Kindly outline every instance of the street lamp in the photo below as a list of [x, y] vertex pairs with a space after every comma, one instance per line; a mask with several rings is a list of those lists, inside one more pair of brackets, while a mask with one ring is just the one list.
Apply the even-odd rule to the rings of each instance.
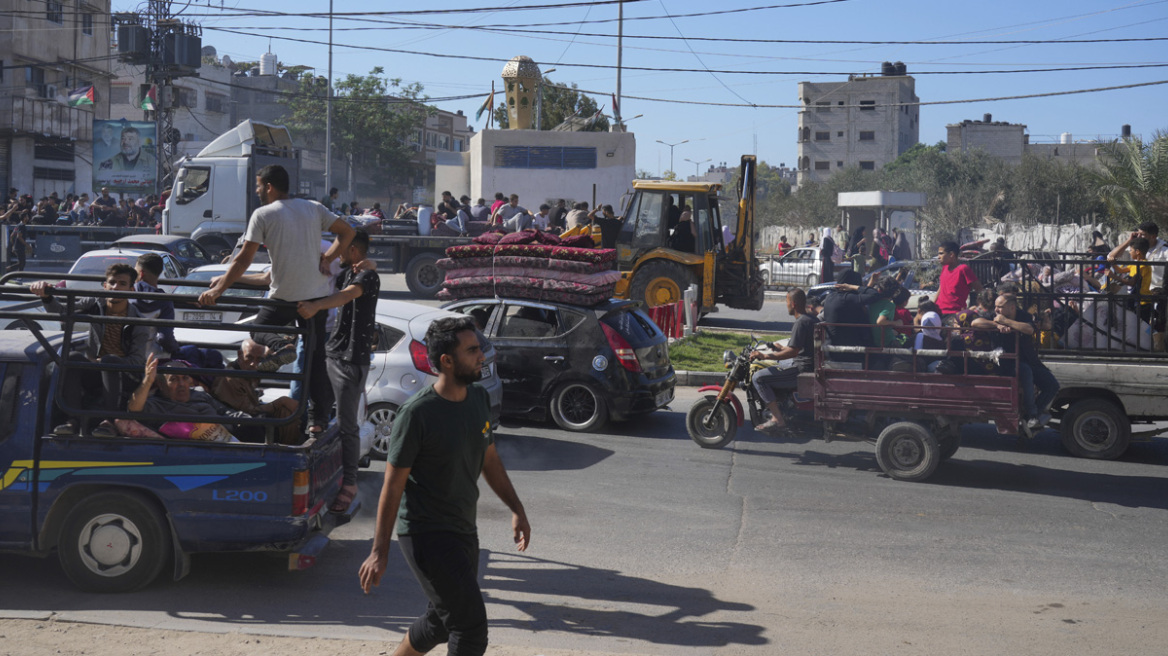
[[536, 102], [536, 122], [535, 129], [538, 131], [542, 129], [542, 113], [543, 91], [544, 81], [545, 77], [548, 73], [555, 72], [555, 67], [542, 72], [540, 76], [539, 85]]
[[686, 161], [691, 163], [695, 165], [695, 177], [699, 176], [699, 170], [701, 165], [713, 160], [708, 158], [708, 159], [700, 161], [701, 162], [697, 161], [686, 158], [685, 162]]
[[676, 175], [676, 172], [674, 168], [674, 161], [673, 156], [675, 147], [689, 142], [686, 140], [673, 144], [667, 143], [657, 139], [657, 143], [668, 146], [670, 149], [670, 171]]

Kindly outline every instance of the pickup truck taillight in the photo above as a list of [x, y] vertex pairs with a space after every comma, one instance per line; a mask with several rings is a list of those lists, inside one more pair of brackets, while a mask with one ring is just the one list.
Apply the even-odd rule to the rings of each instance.
[[621, 365], [628, 371], [636, 373], [640, 373], [642, 369], [639, 361], [634, 350], [629, 342], [614, 329], [601, 321], [600, 325], [609, 344]]
[[410, 354], [414, 365], [416, 369], [423, 373], [434, 376], [439, 375], [433, 369], [428, 358], [428, 350], [425, 344], [416, 340], [412, 340], [409, 346]]
[[298, 470], [293, 473], [293, 497], [292, 516], [304, 515], [308, 509], [310, 493], [310, 473], [306, 470]]

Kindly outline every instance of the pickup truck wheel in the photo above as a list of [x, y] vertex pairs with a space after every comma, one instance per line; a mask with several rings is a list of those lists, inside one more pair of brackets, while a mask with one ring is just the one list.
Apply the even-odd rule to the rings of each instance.
[[413, 257], [408, 264], [406, 270], [406, 282], [410, 291], [417, 296], [424, 298], [433, 298], [442, 288], [445, 277], [445, 272], [436, 265], [439, 255], [431, 253], [422, 253]]
[[378, 403], [370, 407], [366, 419], [373, 424], [375, 431], [371, 449], [371, 456], [384, 461], [387, 457], [389, 440], [399, 407], [389, 403]]
[[599, 430], [607, 422], [608, 412], [604, 400], [596, 390], [586, 383], [580, 382], [569, 382], [558, 388], [553, 395], [550, 406], [551, 417], [561, 429], [577, 432], [585, 432]]
[[67, 577], [80, 589], [91, 592], [111, 593], [132, 591], [144, 587], [156, 578], [164, 566], [172, 560], [172, 541], [165, 519], [154, 508], [137, 496], [122, 492], [101, 492], [88, 497], [71, 510], [65, 518], [57, 548], [60, 562]]
[[807, 290], [819, 284], [819, 276], [815, 274], [809, 274], [806, 280], [806, 284]]
[[1109, 460], [1118, 458], [1125, 452], [1130, 441], [1130, 422], [1127, 416], [1112, 402], [1102, 399], [1083, 399], [1073, 403], [1061, 419], [1060, 431], [1064, 447], [1072, 454], [1078, 457]]
[[922, 481], [932, 475], [941, 459], [939, 446], [936, 440], [926, 428], [914, 422], [896, 422], [885, 428], [879, 435], [876, 445], [876, 454], [878, 463], [884, 472], [894, 479], [906, 481]]
[[644, 265], [638, 270], [630, 284], [630, 299], [643, 301], [647, 307], [653, 307], [672, 304], [682, 300], [684, 291], [692, 284], [697, 283], [694, 274], [689, 269], [678, 263], [665, 260], [655, 260]]
[[765, 269], [761, 271], [761, 275], [764, 286], [769, 286], [771, 283], [771, 274], [769, 270]]
[[717, 398], [713, 395], [707, 395], [693, 404], [686, 415], [686, 425], [687, 431], [693, 441], [704, 449], [719, 449], [730, 443], [735, 438], [738, 418], [734, 409], [729, 402], [723, 402], [712, 415]]

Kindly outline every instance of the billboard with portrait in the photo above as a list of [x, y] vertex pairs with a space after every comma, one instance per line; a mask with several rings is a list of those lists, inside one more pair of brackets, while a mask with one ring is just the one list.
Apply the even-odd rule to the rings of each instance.
[[94, 119], [93, 190], [98, 193], [104, 186], [112, 193], [124, 193], [138, 195], [154, 193], [157, 174], [156, 125], [152, 122], [121, 120], [100, 120]]

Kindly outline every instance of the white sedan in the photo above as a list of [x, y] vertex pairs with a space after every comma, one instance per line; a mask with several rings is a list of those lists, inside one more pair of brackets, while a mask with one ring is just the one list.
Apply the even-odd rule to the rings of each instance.
[[821, 270], [820, 252], [818, 248], [801, 247], [793, 249], [777, 259], [760, 259], [760, 268], [765, 285], [793, 286], [809, 288], [819, 283]]

